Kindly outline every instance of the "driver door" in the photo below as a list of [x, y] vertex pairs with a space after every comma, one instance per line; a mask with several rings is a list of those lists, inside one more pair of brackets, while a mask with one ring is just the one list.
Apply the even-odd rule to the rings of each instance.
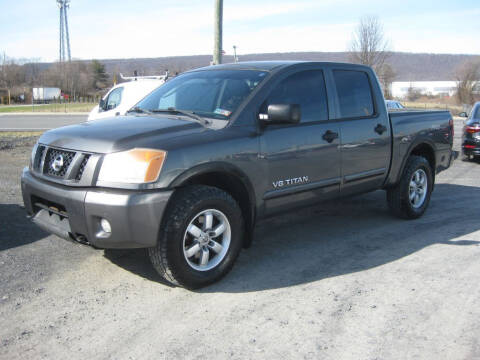
[[265, 124], [263, 132], [260, 137], [261, 158], [265, 161], [268, 175], [267, 187], [263, 197], [265, 201], [265, 211], [267, 215], [291, 208], [310, 204], [317, 201], [339, 196], [340, 176], [339, 130], [337, 123], [330, 119], [324, 74], [321, 69], [299, 71], [287, 76], [276, 85], [260, 110], [263, 117], [269, 104], [300, 104], [301, 116], [300, 124]]

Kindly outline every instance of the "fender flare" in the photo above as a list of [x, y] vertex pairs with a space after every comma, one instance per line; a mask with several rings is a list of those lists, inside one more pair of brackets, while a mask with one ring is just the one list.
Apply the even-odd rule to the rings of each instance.
[[248, 202], [250, 217], [246, 221], [246, 236], [244, 244], [245, 248], [251, 245], [256, 217], [256, 197], [254, 188], [248, 176], [238, 167], [232, 164], [224, 162], [210, 162], [203, 164], [197, 165], [183, 172], [179, 175], [170, 183], [169, 187], [174, 188], [181, 187], [188, 183], [192, 178], [206, 174], [213, 173], [223, 173], [236, 178], [240, 181], [246, 190], [248, 195]]
[[[436, 155], [436, 148], [433, 141], [427, 137], [420, 137], [422, 138], [418, 138], [413, 142], [411, 143], [402, 161], [401, 167], [400, 167], [397, 178], [395, 179], [395, 183], [397, 183], [401, 177], [405, 168], [408, 159], [411, 155], [413, 151], [417, 146], [425, 144], [430, 147], [434, 155], [434, 160], [436, 163], [435, 153]], [[434, 165], [434, 168], [432, 168], [432, 175], [435, 179], [436, 170]]]

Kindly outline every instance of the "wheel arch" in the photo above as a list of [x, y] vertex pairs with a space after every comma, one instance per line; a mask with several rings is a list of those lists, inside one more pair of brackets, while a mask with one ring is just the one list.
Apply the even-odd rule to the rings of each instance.
[[400, 180], [406, 166], [408, 158], [413, 155], [417, 156], [421, 156], [425, 158], [429, 163], [432, 171], [432, 176], [435, 180], [436, 168], [435, 145], [428, 139], [424, 139], [420, 139], [412, 144], [403, 159], [401, 167], [399, 171], [396, 179], [394, 183], [397, 184]]
[[172, 181], [169, 187], [176, 188], [192, 185], [205, 185], [219, 188], [229, 193], [238, 203], [244, 215], [245, 227], [246, 227], [244, 243], [244, 247], [248, 247], [251, 245], [256, 216], [255, 195], [254, 189], [249, 179], [243, 171], [232, 164], [220, 162], [215, 162], [196, 166], [184, 172]]

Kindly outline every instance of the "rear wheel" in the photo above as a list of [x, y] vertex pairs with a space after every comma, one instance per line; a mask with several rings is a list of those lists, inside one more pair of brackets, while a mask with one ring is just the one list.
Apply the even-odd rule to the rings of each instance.
[[387, 202], [392, 213], [399, 217], [407, 219], [416, 219], [423, 215], [428, 207], [433, 187], [433, 179], [432, 170], [428, 161], [424, 158], [420, 156], [410, 156], [408, 160], [399, 183], [394, 187], [387, 190]]
[[237, 203], [229, 194], [218, 188], [206, 186], [191, 186], [177, 190], [165, 215], [165, 221], [156, 247], [150, 248], [148, 252], [151, 261], [154, 267], [161, 276], [171, 284], [188, 288], [200, 288], [218, 280], [230, 271], [241, 249], [243, 236], [243, 220], [241, 211]]

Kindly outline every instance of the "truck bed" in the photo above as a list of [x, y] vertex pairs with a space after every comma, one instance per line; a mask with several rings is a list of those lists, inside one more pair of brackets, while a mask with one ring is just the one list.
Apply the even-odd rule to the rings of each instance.
[[388, 111], [393, 134], [392, 143], [392, 158], [387, 185], [397, 182], [401, 174], [401, 170], [407, 154], [416, 145], [423, 141], [430, 144], [434, 150], [435, 174], [449, 166], [451, 159], [451, 143], [453, 142], [452, 125], [452, 117], [450, 112], [445, 110], [435, 110], [431, 111], [415, 110]]

